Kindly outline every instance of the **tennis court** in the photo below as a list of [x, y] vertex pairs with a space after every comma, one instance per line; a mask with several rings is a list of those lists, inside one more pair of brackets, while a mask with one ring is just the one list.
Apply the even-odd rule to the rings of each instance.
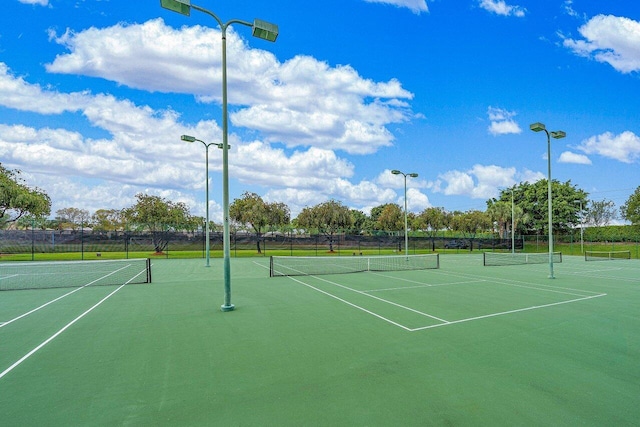
[[440, 255], [438, 269], [402, 271], [370, 271], [351, 274], [269, 277], [269, 258], [232, 259], [232, 300], [237, 310], [223, 313], [222, 260], [212, 259], [208, 269], [202, 260], [152, 260], [153, 283], [3, 291], [0, 295], [0, 405], [3, 425], [346, 425], [636, 425], [640, 415], [640, 262], [636, 260], [607, 260], [587, 263], [583, 257], [565, 257], [554, 266], [556, 279], [548, 279], [548, 264], [533, 264], [484, 267], [482, 255]]

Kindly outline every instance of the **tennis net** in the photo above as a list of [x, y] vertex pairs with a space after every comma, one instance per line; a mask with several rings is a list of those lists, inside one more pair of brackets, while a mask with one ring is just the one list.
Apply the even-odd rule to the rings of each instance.
[[[543, 264], [549, 262], [549, 253], [514, 253], [492, 252], [483, 252], [483, 262], [484, 266], [497, 266], [512, 265], [535, 264]], [[554, 263], [558, 263], [562, 262], [562, 252], [553, 252], [552, 258]]]
[[609, 260], [624, 259], [631, 259], [631, 250], [623, 250], [621, 251], [585, 251], [585, 261]]
[[337, 257], [332, 256], [326, 257], [272, 256], [270, 260], [270, 276], [320, 275], [363, 272], [368, 271], [393, 271], [412, 270], [435, 269], [439, 268], [439, 254], [422, 254], [418, 255], [365, 256]]
[[0, 291], [8, 290], [76, 287], [109, 285], [116, 285], [151, 282], [151, 264], [150, 259], [120, 259], [116, 260], [76, 261], [30, 262], [0, 262]]

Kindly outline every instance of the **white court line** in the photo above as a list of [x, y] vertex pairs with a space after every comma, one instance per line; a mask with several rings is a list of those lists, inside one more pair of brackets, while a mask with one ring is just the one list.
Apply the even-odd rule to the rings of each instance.
[[[403, 325], [393, 321], [378, 314], [355, 304], [350, 302], [330, 293], [320, 289], [312, 285], [302, 281], [296, 278], [291, 276], [286, 276], [290, 279], [301, 284], [319, 292], [326, 295], [338, 300], [350, 306], [358, 309], [394, 325], [411, 332], [411, 329]], [[318, 277], [316, 276], [310, 276], [313, 277]]]
[[604, 279], [623, 282], [628, 282], [635, 283], [640, 282], [640, 278], [617, 277], [616, 276], [604, 275], [589, 275], [585, 274], [584, 277], [592, 278], [597, 279]]
[[127, 284], [121, 285], [115, 290], [109, 294], [89, 309], [76, 318], [66, 325], [53, 335], [29, 352], [1, 373], [0, 374], [0, 379], [10, 372], [35, 353], [58, 336], [71, 326], [105, 301], [122, 288]]
[[476, 320], [493, 317], [510, 314], [527, 311], [545, 308], [553, 306], [571, 303], [605, 296], [608, 294], [599, 294], [571, 300], [564, 301], [542, 305], [534, 306], [502, 312], [468, 318], [448, 322], [443, 324], [439, 324], [416, 328], [410, 329], [411, 332], [434, 328], [437, 327], [466, 322]]
[[597, 273], [613, 271], [619, 272], [624, 270], [620, 268], [615, 269], [599, 270], [586, 271], [582, 271], [572, 272], [572, 275], [585, 277], [599, 279], [605, 279], [617, 281], [631, 282], [634, 283], [640, 281], [640, 278], [620, 277], [614, 276], [609, 274], [607, 275], [591, 274], [597, 271]]
[[[0, 328], [1, 328], [29, 315], [49, 305], [82, 289], [103, 279], [122, 270], [131, 266], [131, 264], [123, 267], [99, 278], [90, 282], [67, 293], [52, 300], [17, 317], [6, 322], [0, 324]], [[136, 277], [140, 275], [140, 273], [135, 276]]]
[[443, 322], [448, 322], [445, 320], [437, 317], [402, 305], [370, 294], [363, 291], [356, 290], [344, 285], [321, 278], [322, 277], [312, 276], [317, 279], [325, 282], [342, 288], [377, 300], [400, 308], [404, 309], [429, 318]]
[[[381, 292], [398, 290], [417, 289], [421, 288], [434, 287], [454, 285], [468, 284], [475, 283], [488, 282], [485, 280], [471, 280], [465, 281], [446, 283], [426, 284], [417, 285], [413, 286], [402, 286], [386, 288], [378, 289], [372, 289], [361, 291], [366, 293]], [[413, 283], [419, 283], [418, 281]]]
[[[569, 300], [534, 306], [517, 309], [468, 318], [450, 321], [445, 320], [393, 302], [382, 299], [367, 293], [372, 291], [359, 291], [329, 280], [314, 275], [308, 276], [378, 300], [442, 322], [438, 324], [415, 328], [408, 327], [334, 295], [293, 277], [287, 276], [288, 278], [351, 306], [410, 332], [418, 331], [455, 324], [527, 311], [542, 309], [554, 306], [583, 301], [608, 295], [605, 293], [598, 293], [591, 291], [560, 287], [555, 286], [503, 279], [487, 278], [482, 278], [478, 279], [477, 275], [473, 275], [464, 273], [452, 273], [440, 271], [433, 272], [449, 276], [477, 279], [461, 283], [487, 282], [494, 281], [498, 284], [509, 286], [528, 288], [545, 292], [551, 292], [581, 297]], [[406, 289], [404, 288], [392, 288], [395, 289]]]
[[439, 274], [456, 277], [471, 278], [483, 278], [488, 282], [508, 286], [523, 287], [543, 291], [562, 293], [575, 296], [588, 296], [584, 294], [598, 295], [600, 292], [591, 291], [582, 289], [577, 289], [539, 283], [533, 283], [524, 281], [509, 279], [502, 279], [486, 276], [478, 276], [477, 274], [461, 273], [455, 273], [440, 271], [434, 271], [435, 274]]
[[114, 290], [93, 306], [77, 317], [66, 325], [53, 335], [29, 352], [1, 373], [0, 374], [0, 379], [10, 372], [35, 353], [58, 336], [67, 329], [79, 320], [92, 311], [117, 292], [145, 271], [141, 271], [141, 272]]

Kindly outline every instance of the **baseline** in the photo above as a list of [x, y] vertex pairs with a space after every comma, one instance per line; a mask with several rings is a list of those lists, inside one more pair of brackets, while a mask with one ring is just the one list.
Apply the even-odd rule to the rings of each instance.
[[456, 320], [448, 322], [445, 324], [441, 324], [431, 325], [423, 327], [415, 328], [408, 330], [411, 332], [435, 328], [436, 327], [444, 326], [471, 321], [494, 317], [532, 310], [547, 308], [548, 307], [577, 302], [595, 298], [606, 296], [606, 294], [599, 294], [571, 300], [563, 301], [547, 304], [528, 307], [496, 313]]

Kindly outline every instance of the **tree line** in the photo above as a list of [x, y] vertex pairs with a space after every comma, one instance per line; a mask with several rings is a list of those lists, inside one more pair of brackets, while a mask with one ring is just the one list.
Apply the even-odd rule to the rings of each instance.
[[[51, 200], [43, 190], [27, 186], [20, 177], [20, 172], [6, 169], [0, 163], [0, 228], [6, 228], [12, 224], [17, 228], [62, 229], [90, 228], [97, 231], [132, 230], [144, 230], [154, 232], [173, 230], [195, 231], [204, 228], [205, 218], [191, 215], [188, 205], [156, 196], [139, 193], [133, 206], [121, 209], [100, 209], [91, 214], [85, 210], [72, 207], [57, 210], [55, 218], [50, 220]], [[404, 230], [404, 211], [397, 203], [388, 203], [374, 207], [369, 214], [348, 207], [341, 202], [333, 199], [303, 208], [296, 218], [291, 218], [290, 209], [284, 202], [269, 202], [253, 192], [246, 192], [230, 204], [230, 217], [236, 229], [250, 231], [256, 234], [260, 253], [260, 238], [265, 232], [294, 230], [324, 234], [331, 244], [337, 233], [397, 233]], [[502, 189], [498, 197], [486, 200], [487, 210], [449, 211], [442, 207], [429, 207], [418, 213], [407, 212], [408, 230], [432, 236], [443, 230], [451, 230], [471, 239], [479, 233], [492, 232], [505, 239], [512, 231], [520, 235], [533, 234], [546, 234], [548, 226], [547, 181], [543, 179], [534, 183], [523, 182], [510, 188]], [[640, 225], [640, 185], [618, 211], [611, 200], [589, 200], [587, 192], [578, 188], [569, 181], [562, 183], [552, 179], [552, 193], [553, 227], [558, 233], [568, 232], [580, 225], [604, 226], [619, 218], [625, 219], [635, 225]], [[219, 229], [219, 225], [211, 222], [211, 229]]]

